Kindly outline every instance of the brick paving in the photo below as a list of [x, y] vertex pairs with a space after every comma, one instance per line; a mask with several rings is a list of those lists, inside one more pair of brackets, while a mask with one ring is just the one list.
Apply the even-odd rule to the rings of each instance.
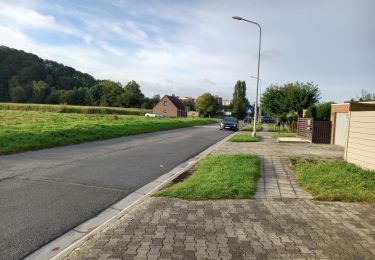
[[305, 155], [332, 157], [342, 156], [342, 148], [301, 144], [286, 145], [274, 143], [270, 133], [263, 133], [262, 143], [240, 144], [235, 148], [233, 143], [227, 143], [213, 152], [218, 153], [239, 152], [257, 153], [262, 159], [262, 176], [258, 182], [255, 199], [241, 200], [192, 201], [163, 198], [148, 198], [123, 216], [109, 224], [105, 229], [93, 235], [83, 244], [63, 259], [375, 259], [375, 205], [360, 203], [322, 202], [309, 199], [310, 195], [301, 189], [296, 183], [294, 175], [289, 168], [288, 156], [300, 152]]

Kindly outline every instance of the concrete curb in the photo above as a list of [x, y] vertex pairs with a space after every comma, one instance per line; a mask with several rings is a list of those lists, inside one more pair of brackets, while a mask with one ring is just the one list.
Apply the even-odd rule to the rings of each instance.
[[25, 258], [27, 260], [52, 259], [54, 260], [61, 259], [68, 254], [81, 245], [96, 233], [105, 228], [113, 220], [117, 219], [125, 215], [127, 211], [134, 207], [151, 195], [153, 193], [161, 189], [177, 177], [191, 168], [202, 159], [213, 151], [216, 147], [221, 145], [233, 136], [236, 132], [233, 133], [211, 146], [194, 157], [179, 165], [167, 173], [162, 175], [153, 181], [143, 186], [118, 202], [110, 206], [96, 216], [86, 221], [32, 253]]

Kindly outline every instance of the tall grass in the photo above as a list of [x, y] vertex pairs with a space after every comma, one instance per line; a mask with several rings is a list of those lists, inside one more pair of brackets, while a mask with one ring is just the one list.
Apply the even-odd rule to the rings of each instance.
[[0, 110], [11, 110], [32, 111], [49, 112], [66, 113], [70, 113], [93, 114], [109, 114], [132, 115], [143, 115], [151, 111], [150, 109], [128, 108], [109, 107], [93, 106], [84, 106], [62, 105], [40, 104], [31, 104], [9, 103], [0, 103]]

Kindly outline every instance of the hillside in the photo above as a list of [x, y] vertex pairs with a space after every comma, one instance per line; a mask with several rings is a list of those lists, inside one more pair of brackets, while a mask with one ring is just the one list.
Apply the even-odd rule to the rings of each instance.
[[91, 75], [77, 71], [75, 69], [53, 61], [42, 59], [36, 55], [4, 46], [0, 46], [0, 101], [10, 101], [9, 90], [12, 85], [18, 84], [25, 87], [25, 89], [32, 84], [32, 81], [42, 81], [58, 90], [61, 89], [69, 90], [75, 87], [89, 87], [94, 85], [97, 81]]

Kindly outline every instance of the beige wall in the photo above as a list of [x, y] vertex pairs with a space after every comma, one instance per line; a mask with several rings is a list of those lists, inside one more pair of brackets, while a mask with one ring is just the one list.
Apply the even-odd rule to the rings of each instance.
[[345, 157], [348, 162], [354, 163], [364, 168], [375, 170], [375, 111], [350, 111], [350, 118], [346, 151], [345, 152]]

